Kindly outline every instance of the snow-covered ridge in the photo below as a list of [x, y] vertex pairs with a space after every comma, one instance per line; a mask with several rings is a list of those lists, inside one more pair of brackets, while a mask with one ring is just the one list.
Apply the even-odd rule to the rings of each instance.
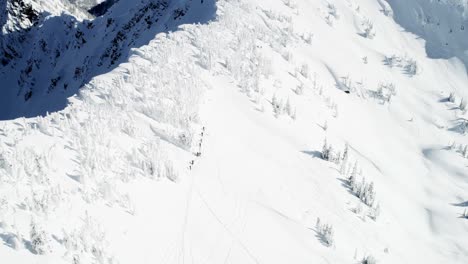
[[430, 1], [420, 0], [412, 1], [390, 0], [388, 1], [394, 12], [394, 17], [396, 22], [400, 23], [403, 28], [423, 38], [426, 43], [426, 51], [429, 57], [447, 59], [455, 57], [459, 58], [468, 66], [468, 2], [465, 0], [452, 0]]
[[3, 34], [14, 31], [17, 31], [27, 29], [34, 25], [41, 22], [46, 16], [58, 16], [64, 13], [75, 17], [80, 20], [92, 18], [86, 11], [78, 6], [71, 3], [67, 0], [5, 0], [0, 3], [1, 18], [0, 23]]
[[[45, 255], [38, 260], [47, 263], [116, 263], [113, 250], [108, 248], [110, 242], [102, 219], [96, 218], [95, 213], [100, 211], [110, 216], [117, 211], [120, 220], [127, 219], [138, 211], [130, 195], [131, 185], [136, 183], [138, 192], [153, 195], [153, 202], [157, 203], [157, 196], [172, 190], [175, 195], [182, 195], [175, 185], [185, 173], [191, 157], [190, 150], [200, 128], [197, 126], [199, 101], [204, 90], [203, 82], [198, 78], [199, 70], [195, 67], [178, 67], [182, 62], [194, 66], [196, 57], [191, 50], [193, 28], [186, 28], [186, 32], [173, 35], [162, 34], [143, 47], [132, 52], [129, 61], [110, 73], [97, 77], [80, 90], [80, 94], [70, 99], [70, 104], [65, 110], [42, 117], [1, 122], [0, 167], [1, 190], [0, 231], [2, 244], [0, 255], [15, 263], [30, 262], [30, 253], [37, 256]], [[161, 62], [165, 67], [148, 67]], [[15, 210], [17, 204], [24, 208], [19, 213]], [[15, 254], [8, 249], [14, 249], [23, 253]], [[62, 215], [57, 218], [50, 215]]]
[[[201, 24], [184, 24], [175, 32], [147, 29], [145, 6], [158, 1], [141, 1], [135, 10], [128, 5], [115, 5], [95, 24], [107, 29], [107, 17], [114, 20], [96, 45], [91, 64], [104, 71], [86, 81], [77, 94], [63, 101], [65, 108], [42, 116], [0, 121], [0, 255], [10, 263], [101, 263], [361, 263], [467, 263], [468, 138], [467, 93], [468, 80], [465, 66], [459, 58], [433, 58], [428, 55], [423, 36], [402, 30], [403, 1], [363, 0], [310, 1], [306, 0], [221, 0], [215, 2], [216, 18]], [[197, 22], [204, 15], [213, 18], [206, 1], [186, 0], [166, 7], [167, 20], [179, 25], [175, 17]], [[58, 84], [52, 92], [37, 93], [15, 109], [25, 109], [19, 115], [51, 102], [60, 89]], [[69, 69], [77, 66], [86, 45], [55, 66], [70, 80]], [[117, 42], [127, 44], [134, 40], [135, 33], [148, 34], [142, 45], [131, 45], [126, 55], [110, 64], [119, 53]], [[408, 8], [423, 5], [424, 1], [408, 1]], [[102, 31], [90, 29], [82, 34], [89, 44], [89, 34]], [[191, 9], [173, 9], [179, 4], [188, 4]], [[76, 30], [70, 36], [76, 46]], [[131, 22], [142, 15], [141, 23]]]
[[[142, 0], [140, 1], [119, 1], [103, 16], [90, 20], [81, 18], [69, 13], [48, 13], [47, 5], [41, 2], [26, 4], [32, 11], [31, 19], [22, 15], [16, 16], [24, 19], [19, 30], [3, 32], [2, 39], [1, 67], [0, 75], [4, 83], [2, 87], [2, 96], [0, 103], [0, 119], [8, 119], [24, 116], [32, 116], [41, 115], [62, 109], [66, 106], [68, 97], [76, 93], [79, 88], [90, 81], [93, 77], [111, 70], [127, 59], [131, 48], [145, 45], [158, 33], [176, 29], [180, 25], [186, 23], [205, 23], [214, 16], [215, 8], [213, 1], [194, 1]], [[15, 1], [7, 1], [9, 7], [14, 5]], [[35, 5], [40, 6], [44, 9], [34, 9]], [[62, 10], [58, 4], [55, 9]]]

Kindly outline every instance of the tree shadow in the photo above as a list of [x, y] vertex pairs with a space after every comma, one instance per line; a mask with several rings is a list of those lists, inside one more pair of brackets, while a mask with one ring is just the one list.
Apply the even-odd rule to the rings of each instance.
[[467, 133], [468, 131], [468, 120], [467, 120], [463, 118], [457, 118], [459, 119], [455, 120], [455, 125], [448, 129], [449, 131], [459, 133], [463, 135]]
[[329, 244], [324, 236], [317, 228], [313, 228], [309, 227], [308, 229], [313, 231], [315, 234], [315, 236], [317, 239], [323, 246], [329, 247], [332, 245], [329, 245]]
[[11, 248], [16, 248], [14, 240], [15, 240], [16, 237], [17, 236], [11, 233], [0, 233], [0, 239], [3, 240], [3, 244]]
[[346, 189], [350, 195], [356, 196], [354, 192], [353, 192], [348, 180], [341, 178], [336, 178], [340, 183], [342, 187]]
[[[216, 0], [146, 0], [135, 3], [129, 0], [121, 0], [112, 5], [96, 13], [103, 14], [91, 20], [79, 21], [71, 15], [49, 16], [45, 13], [39, 14], [32, 26], [0, 34], [0, 115], [0, 120], [6, 120], [27, 117], [41, 116], [64, 109], [68, 104], [68, 98], [77, 94], [79, 90], [97, 76], [110, 72], [132, 56], [132, 50], [148, 44], [157, 34], [177, 31], [183, 24], [206, 24], [216, 17]], [[6, 1], [1, 1], [0, 11], [6, 11]], [[6, 15], [0, 15], [1, 26], [5, 23]]]
[[317, 158], [321, 159], [322, 153], [320, 151], [316, 151], [315, 150], [311, 151], [301, 151], [302, 153], [312, 156], [313, 158]]
[[451, 205], [459, 207], [468, 207], [468, 201], [464, 201], [466, 202], [456, 203], [452, 203]]
[[0, 240], [2, 240], [4, 245], [16, 250], [16, 249], [21, 248], [23, 247], [29, 251], [34, 254], [38, 253], [34, 250], [30, 241], [23, 239], [12, 233], [0, 233]]

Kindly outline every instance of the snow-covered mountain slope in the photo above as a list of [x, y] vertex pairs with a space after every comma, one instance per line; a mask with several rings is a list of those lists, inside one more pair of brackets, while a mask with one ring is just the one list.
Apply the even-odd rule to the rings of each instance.
[[[0, 72], [0, 77], [3, 81], [2, 94], [0, 101], [0, 119], [9, 119], [25, 116], [37, 116], [63, 109], [67, 103], [67, 98], [77, 93], [78, 89], [87, 83], [95, 76], [111, 71], [120, 63], [127, 60], [131, 49], [147, 44], [158, 33], [176, 30], [178, 25], [186, 23], [205, 23], [215, 15], [215, 6], [213, 0], [199, 1], [192, 0], [180, 1], [157, 0], [151, 1], [119, 1], [103, 15], [92, 20], [85, 19], [84, 15], [75, 16], [71, 13], [58, 13], [50, 10], [57, 10], [57, 6], [50, 8], [51, 4], [35, 3], [28, 4], [18, 0], [7, 1], [7, 8], [20, 13], [7, 20], [5, 27], [13, 23], [18, 30], [4, 30], [1, 41], [2, 50], [0, 59], [3, 66]], [[32, 14], [30, 18], [25, 18], [21, 8], [13, 4], [19, 1]]]
[[395, 20], [403, 26], [407, 30], [422, 37], [426, 43], [426, 53], [431, 58], [439, 58], [448, 59], [453, 57], [457, 57], [463, 61], [468, 66], [468, 40], [467, 36], [468, 24], [468, 2], [463, 0], [425, 1], [426, 0], [412, 1], [390, 0], [388, 2], [394, 10], [395, 16]]
[[[98, 35], [95, 46], [71, 53], [53, 70], [70, 80], [69, 69], [81, 64], [82, 54], [92, 54], [91, 73], [81, 89], [60, 96], [45, 92], [23, 103], [22, 96], [8, 94], [11, 112], [2, 116], [33, 115], [45, 110], [56, 100], [71, 96], [63, 110], [50, 112], [47, 116], [3, 120], [0, 124], [0, 243], [0, 258], [9, 263], [466, 263], [468, 259], [468, 221], [464, 212], [468, 205], [467, 72], [461, 53], [463, 40], [459, 37], [457, 49], [438, 44], [441, 30], [423, 31], [410, 15], [418, 7], [427, 15], [436, 1], [361, 0], [312, 1], [302, 0], [220, 0], [169, 1], [169, 7], [188, 6], [186, 20], [170, 23], [178, 30], [168, 33], [159, 26], [145, 30], [132, 23], [133, 30], [122, 32], [125, 22], [117, 23], [117, 31], [97, 31], [129, 37], [140, 29], [148, 42], [128, 46], [127, 53], [109, 68], [110, 57], [99, 66], [100, 58], [114, 38]], [[133, 8], [130, 1], [120, 0], [103, 16], [91, 21], [96, 25], [110, 16], [117, 21], [129, 21], [145, 6], [158, 1], [143, 0]], [[462, 21], [457, 12], [446, 14], [453, 2], [440, 0], [437, 16], [442, 21]], [[441, 56], [430, 55], [429, 41], [433, 47], [450, 51]], [[21, 69], [7, 64], [2, 70], [13, 76]], [[161, 16], [174, 17], [179, 9], [168, 9]], [[20, 65], [24, 58], [13, 60]], [[38, 50], [30, 56], [44, 54]]]

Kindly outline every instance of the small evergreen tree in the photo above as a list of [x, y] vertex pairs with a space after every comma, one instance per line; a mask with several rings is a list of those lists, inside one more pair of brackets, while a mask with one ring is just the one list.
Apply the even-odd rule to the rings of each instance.
[[375, 198], [375, 193], [374, 184], [371, 182], [369, 185], [363, 177], [360, 183], [358, 183], [356, 178], [355, 171], [358, 171], [357, 170], [356, 166], [348, 179], [349, 186], [351, 190], [362, 202], [370, 207], [374, 206]]
[[348, 160], [349, 150], [349, 146], [346, 142], [345, 147], [345, 148], [341, 157], [341, 170], [340, 168], [341, 174], [344, 174], [346, 172], [346, 168]]
[[334, 163], [338, 165], [339, 163], [340, 165], [341, 157], [341, 152], [337, 152], [336, 155], [333, 151], [332, 153], [332, 149], [330, 145], [330, 158], [329, 160]]
[[285, 105], [284, 110], [287, 115], [292, 116], [292, 110], [291, 106], [290, 99], [288, 98]]
[[78, 254], [74, 254], [72, 258], [72, 264], [81, 264], [80, 256]]
[[347, 164], [346, 162], [342, 162], [340, 168], [340, 173], [341, 175], [345, 175], [347, 170]]
[[412, 76], [416, 75], [420, 70], [419, 71], [419, 66], [415, 59], [407, 59], [406, 64], [404, 67], [404, 68], [407, 73], [408, 74]]
[[31, 222], [30, 228], [31, 228], [30, 232], [31, 246], [35, 253], [38, 254], [43, 255], [41, 254], [46, 254], [48, 250], [48, 245], [47, 236], [44, 230], [42, 230], [40, 226], [33, 220]]
[[466, 111], [467, 106], [467, 102], [463, 99], [465, 98], [462, 98], [460, 103], [459, 107], [461, 111]]
[[363, 36], [370, 39], [374, 38], [376, 33], [375, 33], [374, 29], [374, 25], [372, 21], [368, 20], [367, 20], [363, 22]]
[[296, 88], [294, 91], [297, 95], [302, 95], [304, 90], [304, 84], [302, 83], [300, 83]]
[[283, 106], [283, 105], [282, 101], [279, 101], [276, 97], [276, 95], [273, 95], [272, 101], [272, 105], [275, 118], [282, 114], [285, 110]]
[[319, 217], [318, 219], [317, 217], [316, 227], [316, 231], [323, 243], [330, 247], [331, 246], [334, 244], [334, 237], [333, 239], [334, 233], [333, 228], [331, 225], [327, 224], [322, 224]]
[[456, 99], [455, 94], [452, 92], [451, 92], [447, 100], [452, 103], [454, 103]]
[[351, 187], [355, 186], [356, 184], [357, 168], [357, 160], [354, 165], [350, 175], [348, 179], [348, 182]]
[[377, 262], [375, 258], [372, 256], [370, 255], [365, 257], [361, 260], [361, 264], [376, 264]]
[[376, 221], [380, 214], [380, 206], [378, 203], [375, 207], [371, 207], [369, 212], [369, 216], [375, 221]]
[[303, 77], [308, 78], [309, 78], [309, 68], [308, 64], [304, 64], [306, 63], [302, 64], [300, 72]]
[[330, 148], [327, 144], [327, 140], [325, 139], [322, 149], [322, 151], [321, 155], [323, 160], [329, 161], [330, 157], [331, 145]]

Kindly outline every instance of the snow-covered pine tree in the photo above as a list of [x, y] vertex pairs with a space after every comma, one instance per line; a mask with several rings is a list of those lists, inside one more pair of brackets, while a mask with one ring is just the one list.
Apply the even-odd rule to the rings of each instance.
[[346, 163], [348, 160], [349, 150], [349, 146], [347, 142], [345, 145], [345, 149], [344, 149], [342, 158], [342, 162]]
[[322, 148], [322, 152], [321, 155], [322, 159], [328, 161], [330, 158], [330, 153], [331, 145], [330, 148], [327, 144], [327, 140], [325, 138], [324, 143]]
[[310, 77], [309, 68], [308, 64], [304, 63], [305, 64], [302, 64], [300, 72], [302, 76], [308, 79]]
[[341, 152], [337, 152], [336, 155], [332, 150], [331, 145], [330, 147], [330, 158], [329, 160], [334, 163], [338, 165], [340, 164], [341, 158]]
[[363, 196], [363, 202], [368, 205], [372, 207], [374, 203], [375, 199], [375, 196], [374, 185], [372, 181], [370, 184], [366, 186]]
[[373, 22], [368, 19], [367, 20], [363, 22], [363, 35], [365, 38], [372, 39], [375, 37], [374, 25]]
[[375, 258], [373, 256], [369, 255], [365, 257], [361, 260], [360, 264], [376, 264], [377, 262]]
[[342, 162], [340, 166], [340, 173], [341, 175], [345, 175], [347, 171], [348, 167], [347, 168], [347, 164], [346, 162]]
[[300, 83], [296, 88], [294, 91], [297, 95], [302, 95], [304, 90], [304, 84], [302, 83]]
[[353, 187], [353, 185], [354, 187], [356, 183], [357, 169], [357, 160], [354, 164], [353, 168], [350, 175], [348, 179], [349, 186]]
[[272, 105], [275, 118], [282, 114], [283, 109], [282, 102], [278, 101], [278, 98], [277, 100], [276, 95], [273, 95], [272, 101]]
[[340, 170], [340, 172], [343, 176], [346, 172], [346, 168], [347, 169], [349, 147], [348, 143], [346, 143], [345, 146], [345, 148], [341, 157], [340, 163], [341, 165]]
[[74, 254], [72, 258], [72, 264], [81, 264], [80, 256], [78, 254]]
[[319, 217], [318, 219], [317, 217], [316, 226], [316, 231], [319, 237], [323, 243], [329, 247], [333, 245], [334, 243], [334, 233], [332, 225], [328, 224], [322, 224]]
[[380, 206], [378, 203], [375, 207], [371, 207], [369, 212], [369, 216], [375, 221], [376, 221], [380, 214]]
[[292, 110], [291, 106], [290, 99], [288, 98], [285, 105], [284, 110], [285, 113], [289, 116], [293, 115], [292, 114]]
[[48, 251], [48, 241], [47, 236], [44, 230], [38, 225], [34, 219], [31, 221], [30, 228], [30, 234], [31, 244], [32, 250], [37, 254], [41, 254], [39, 255], [46, 254]]
[[407, 74], [411, 75], [409, 76], [413, 76], [419, 73], [420, 69], [419, 71], [419, 66], [416, 60], [410, 58], [406, 60], [406, 66], [405, 64], [404, 68]]
[[451, 92], [447, 100], [452, 103], [454, 103], [456, 99], [454, 92]]
[[461, 111], [466, 111], [467, 107], [467, 102], [463, 99], [465, 98], [462, 98], [460, 103], [459, 107]]

